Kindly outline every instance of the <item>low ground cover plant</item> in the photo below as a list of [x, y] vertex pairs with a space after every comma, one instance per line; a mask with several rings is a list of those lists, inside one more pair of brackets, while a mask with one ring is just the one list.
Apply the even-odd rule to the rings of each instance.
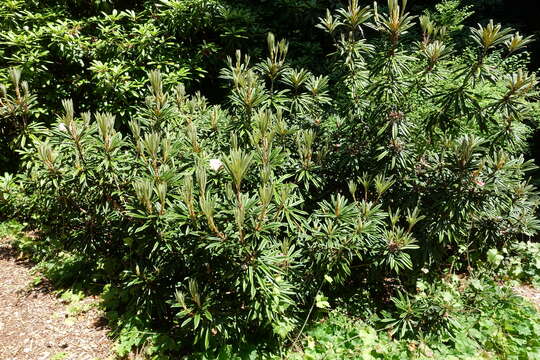
[[[505, 288], [486, 279], [453, 279], [425, 287], [421, 284], [422, 289], [414, 298], [405, 300], [413, 310], [404, 315], [405, 308], [397, 307], [402, 320], [416, 323], [414, 336], [398, 340], [390, 338], [385, 331], [377, 331], [375, 327], [353, 317], [342, 310], [335, 310], [308, 331], [301, 351], [291, 351], [286, 357], [292, 359], [450, 359], [537, 359], [540, 355], [540, 344], [538, 340], [540, 328], [540, 320], [537, 310], [513, 293], [511, 289]], [[419, 323], [425, 322], [431, 326], [437, 326], [437, 318], [442, 319], [453, 328], [446, 335], [423, 331]], [[401, 306], [403, 298], [399, 298], [395, 301]], [[432, 316], [439, 311], [443, 317]], [[432, 297], [436, 300], [432, 302], [426, 299]]]
[[[40, 230], [40, 240], [26, 245], [39, 259], [61, 258], [86, 270], [94, 284], [101, 284], [112, 322], [118, 325], [120, 336], [135, 340], [129, 345], [157, 344], [154, 353], [210, 351], [259, 339], [295, 343], [316, 309], [332, 308], [339, 298], [372, 300], [374, 313], [382, 308], [407, 309], [411, 301], [421, 310], [407, 318], [386, 316], [388, 330], [394, 337], [406, 337], [418, 329], [450, 341], [456, 326], [418, 292], [416, 281], [428, 272], [437, 280], [443, 272], [468, 273], [480, 263], [493, 261], [496, 251], [513, 248], [520, 241], [532, 240], [539, 227], [537, 194], [527, 175], [535, 166], [525, 158], [527, 140], [536, 126], [537, 76], [526, 71], [520, 52], [530, 39], [492, 22], [472, 28], [463, 48], [456, 52], [452, 33], [439, 18], [427, 15], [416, 18], [407, 13], [405, 1], [389, 0], [385, 7], [350, 1], [347, 6], [321, 16], [319, 30], [336, 43], [330, 66], [323, 75], [287, 63], [289, 44], [268, 33], [266, 58], [257, 61], [237, 50], [220, 74], [229, 94], [224, 104], [212, 104], [200, 93], [189, 94], [182, 83], [170, 84], [158, 69], [149, 72], [145, 99], [140, 98], [125, 131], [110, 108], [94, 113], [77, 111], [82, 105], [63, 99], [63, 111], [51, 127], [37, 126], [31, 129], [31, 141], [20, 148], [21, 172], [0, 177], [1, 212], [23, 219]], [[13, 87], [6, 87], [3, 99], [12, 99]], [[5, 118], [12, 120], [19, 114], [5, 112]]]

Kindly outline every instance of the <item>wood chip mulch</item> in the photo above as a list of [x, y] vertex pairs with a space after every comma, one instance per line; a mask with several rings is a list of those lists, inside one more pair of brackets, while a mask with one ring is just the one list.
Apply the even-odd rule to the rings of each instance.
[[536, 308], [536, 309], [540, 311], [540, 290], [530, 286], [524, 285], [521, 285], [513, 287], [514, 292], [519, 295], [530, 301]]
[[6, 240], [0, 239], [0, 360], [97, 360], [112, 359], [112, 341], [107, 336], [108, 329], [100, 311], [96, 308], [97, 299], [93, 297], [87, 297], [72, 304], [65, 304], [46, 287], [36, 288], [31, 286], [34, 276], [31, 271], [31, 264], [17, 260], [17, 256]]

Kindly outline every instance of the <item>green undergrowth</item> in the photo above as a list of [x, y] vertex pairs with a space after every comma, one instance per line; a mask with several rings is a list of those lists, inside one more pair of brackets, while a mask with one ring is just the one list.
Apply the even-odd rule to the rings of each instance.
[[[381, 319], [359, 319], [347, 313], [347, 309], [336, 309], [323, 316], [305, 332], [301, 342], [281, 354], [265, 355], [269, 358], [279, 359], [400, 359], [540, 359], [540, 315], [529, 302], [514, 294], [510, 287], [500, 285], [492, 281], [475, 279], [464, 281], [455, 278], [441, 282], [435, 290], [444, 296], [448, 302], [443, 316], [448, 323], [452, 323], [452, 330], [446, 334], [438, 334], [434, 331], [425, 333], [417, 323], [410, 335], [399, 338], [392, 331], [381, 326]], [[435, 324], [437, 319], [427, 308], [423, 314], [414, 314], [418, 297], [435, 295], [420, 292], [409, 305], [408, 312], [396, 309], [393, 315], [404, 321], [414, 321], [426, 316]], [[259, 350], [244, 350], [242, 354], [235, 353], [231, 347], [216, 355], [201, 354], [199, 359], [254, 359], [265, 358]], [[431, 310], [438, 307], [437, 300], [431, 302]]]
[[464, 305], [462, 309], [445, 314], [449, 320], [454, 322], [456, 327], [447, 338], [418, 332], [408, 338], [398, 340], [394, 339], [385, 331], [380, 331], [360, 320], [355, 320], [337, 309], [329, 314], [328, 318], [308, 331], [301, 350], [289, 353], [286, 358], [297, 359], [472, 359], [540, 359], [540, 317], [534, 308], [524, 300], [514, 295], [510, 289], [487, 281], [477, 282], [478, 298], [469, 299], [464, 295], [453, 298], [456, 304]]
[[24, 227], [24, 225], [12, 220], [13, 221], [6, 221], [0, 222], [0, 240], [4, 241], [5, 239], [10, 240], [20, 239], [22, 235], [22, 230]]
[[439, 280], [418, 280], [415, 291], [399, 292], [382, 311], [374, 311], [367, 294], [337, 299], [317, 298], [309, 324], [300, 334], [290, 338], [287, 344], [279, 346], [254, 338], [251, 342], [239, 346], [229, 345], [218, 350], [185, 355], [186, 349], [164, 333], [149, 330], [134, 312], [124, 312], [121, 305], [130, 294], [111, 283], [106, 283], [107, 275], [106, 266], [84, 269], [86, 262], [72, 255], [60, 254], [55, 257], [46, 257], [37, 252], [40, 237], [24, 235], [24, 225], [14, 222], [2, 222], [0, 226], [0, 237], [9, 239], [17, 250], [36, 261], [36, 272], [52, 283], [60, 298], [76, 305], [85, 292], [99, 293], [102, 299], [101, 306], [106, 312], [116, 341], [115, 350], [118, 358], [124, 358], [134, 351], [150, 359], [216, 359], [459, 359], [540, 359], [540, 315], [528, 301], [516, 295], [510, 286], [522, 281], [537, 282], [537, 244], [521, 245], [516, 248], [521, 252], [491, 253], [481, 271], [464, 276], [449, 275]]

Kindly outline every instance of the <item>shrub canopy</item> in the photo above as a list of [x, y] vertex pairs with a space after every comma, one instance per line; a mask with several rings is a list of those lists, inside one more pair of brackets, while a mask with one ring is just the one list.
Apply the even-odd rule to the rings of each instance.
[[[64, 99], [63, 111], [52, 126], [34, 126], [30, 143], [21, 148], [23, 162], [21, 174], [1, 177], [2, 211], [27, 218], [43, 231], [45, 254], [64, 252], [80, 255], [112, 284], [109, 290], [120, 312], [134, 314], [143, 325], [167, 329], [174, 336], [208, 348], [245, 338], [252, 332], [285, 337], [301, 325], [315, 298], [321, 308], [327, 299], [363, 288], [381, 296], [393, 287], [410, 288], [426, 267], [435, 274], [446, 268], [463, 271], [493, 248], [503, 248], [538, 232], [537, 193], [526, 176], [534, 164], [523, 157], [538, 113], [535, 75], [527, 72], [517, 54], [529, 40], [492, 22], [472, 28], [463, 51], [454, 51], [452, 32], [427, 15], [415, 19], [397, 0], [388, 0], [387, 7], [363, 6], [353, 0], [347, 6], [322, 16], [318, 27], [336, 46], [322, 75], [287, 62], [289, 43], [268, 34], [266, 57], [259, 62], [237, 50], [219, 74], [229, 93], [223, 104], [212, 104], [200, 93], [188, 94], [184, 85], [175, 81], [175, 72], [149, 71], [145, 98], [138, 98], [127, 126], [120, 124], [113, 103], [105, 103], [101, 112], [79, 112], [83, 105]], [[3, 93], [2, 104], [18, 102], [18, 82]], [[19, 112], [2, 107], [3, 120], [18, 121]], [[110, 94], [120, 94], [135, 83], [123, 80]], [[110, 16], [130, 18], [128, 11]], [[96, 71], [98, 78], [112, 73]]]

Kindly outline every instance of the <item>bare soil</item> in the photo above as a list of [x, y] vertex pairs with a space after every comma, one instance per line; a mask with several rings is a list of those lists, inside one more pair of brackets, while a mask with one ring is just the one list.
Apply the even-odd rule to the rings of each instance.
[[107, 336], [106, 322], [97, 306], [98, 298], [92, 297], [64, 301], [56, 296], [47, 285], [32, 286], [32, 280], [37, 276], [31, 272], [32, 264], [18, 259], [17, 255], [6, 239], [0, 239], [0, 360], [79, 360], [112, 359], [112, 341]]

